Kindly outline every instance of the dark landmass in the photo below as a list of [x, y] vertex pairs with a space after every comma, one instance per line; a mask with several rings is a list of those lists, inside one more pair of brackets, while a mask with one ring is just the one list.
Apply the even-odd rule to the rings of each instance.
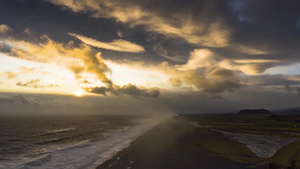
[[[132, 143], [131, 146], [118, 153], [111, 159], [96, 168], [99, 169], [196, 169], [244, 169], [249, 168], [256, 169], [298, 169], [300, 160], [300, 127], [297, 122], [291, 121], [278, 121], [260, 114], [248, 116], [232, 115], [181, 115], [165, 121], [147, 132]], [[266, 158], [259, 157], [246, 146], [249, 146], [225, 135], [224, 132], [231, 133], [256, 135], [257, 136], [271, 136], [295, 140], [278, 148], [275, 154], [270, 157]], [[271, 149], [275, 148], [265, 141], [256, 141], [252, 144], [258, 144]]]
[[271, 115], [270, 111], [269, 111], [265, 109], [246, 109], [239, 111], [238, 115], [239, 114], [244, 115], [246, 114], [247, 115], [260, 114], [264, 115], [263, 114]]

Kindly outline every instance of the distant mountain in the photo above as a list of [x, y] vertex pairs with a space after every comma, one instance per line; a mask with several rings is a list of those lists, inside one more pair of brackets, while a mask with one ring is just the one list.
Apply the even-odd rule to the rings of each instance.
[[256, 114], [263, 114], [261, 115], [265, 114], [269, 114], [270, 115], [271, 114], [270, 111], [269, 111], [265, 109], [243, 109], [245, 110], [240, 110], [238, 114], [244, 115], [242, 114], [246, 115], [245, 114], [249, 115]]

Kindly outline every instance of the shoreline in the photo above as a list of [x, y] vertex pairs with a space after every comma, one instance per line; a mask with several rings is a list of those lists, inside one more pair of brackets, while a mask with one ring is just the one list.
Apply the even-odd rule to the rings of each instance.
[[220, 156], [199, 145], [195, 146], [193, 142], [194, 138], [194, 130], [193, 126], [183, 119], [177, 118], [178, 116], [166, 120], [147, 131], [136, 139], [126, 148], [120, 151], [110, 159], [100, 165], [95, 169], [117, 169], [121, 168], [130, 169], [178, 169], [187, 168], [191, 169], [202, 168], [216, 169], [220, 168], [227, 169], [232, 168], [243, 169], [249, 167], [249, 164], [244, 164], [231, 161]]

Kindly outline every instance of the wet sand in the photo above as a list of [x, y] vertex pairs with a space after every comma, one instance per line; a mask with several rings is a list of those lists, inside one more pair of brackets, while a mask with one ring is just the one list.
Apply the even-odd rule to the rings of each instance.
[[193, 132], [194, 128], [188, 121], [175, 117], [176, 118], [169, 119], [153, 128], [137, 139], [127, 148], [117, 154], [111, 159], [96, 168], [99, 169], [222, 169], [243, 169], [247, 168], [252, 164], [244, 164], [233, 162], [210, 151], [199, 144], [195, 140], [195, 136]]

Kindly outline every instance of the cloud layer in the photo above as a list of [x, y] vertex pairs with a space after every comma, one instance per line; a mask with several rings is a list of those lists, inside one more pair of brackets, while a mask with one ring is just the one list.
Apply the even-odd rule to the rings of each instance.
[[[215, 6], [214, 6], [213, 2], [207, 1], [202, 1], [194, 7], [199, 7], [196, 13], [194, 13], [197, 10], [192, 9], [181, 8], [180, 4], [176, 4], [170, 1], [135, 1], [131, 0], [126, 2], [119, 0], [110, 1], [100, 0], [81, 0], [77, 1], [69, 0], [65, 1], [53, 0], [46, 0], [54, 4], [69, 8], [75, 12], [80, 12], [91, 13], [91, 17], [116, 19], [114, 20], [127, 24], [133, 27], [138, 26], [144, 26], [146, 30], [164, 35], [173, 38], [182, 38], [190, 43], [213, 47], [222, 47], [227, 46], [231, 30], [225, 25], [221, 16], [214, 15]], [[174, 6], [175, 10], [163, 10], [167, 7], [169, 8]], [[153, 5], [155, 4], [157, 8], [146, 8]]]

